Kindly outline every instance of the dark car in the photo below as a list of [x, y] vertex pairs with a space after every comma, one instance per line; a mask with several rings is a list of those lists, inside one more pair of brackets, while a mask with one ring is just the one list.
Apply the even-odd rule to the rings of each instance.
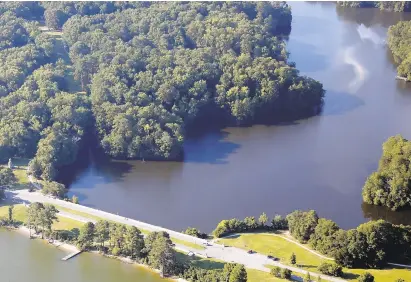
[[246, 253], [251, 254], [256, 253], [252, 250], [247, 250], [249, 251]]
[[270, 255], [268, 255], [267, 258], [270, 259], [274, 259], [274, 257]]
[[275, 257], [271, 258], [275, 261], [279, 261], [280, 259]]

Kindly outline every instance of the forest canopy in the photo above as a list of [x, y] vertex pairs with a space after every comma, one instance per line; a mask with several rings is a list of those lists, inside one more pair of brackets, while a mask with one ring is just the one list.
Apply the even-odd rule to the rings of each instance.
[[411, 160], [411, 142], [401, 136], [397, 135], [398, 136], [390, 137], [383, 145], [383, 153], [379, 163], [378, 170], [369, 176], [363, 188], [363, 192], [362, 193], [364, 202], [371, 204], [384, 206], [394, 210], [407, 207], [411, 207], [411, 168], [410, 164]]
[[411, 1], [337, 1], [337, 3], [341, 6], [347, 7], [362, 8], [369, 8], [373, 7], [378, 8], [381, 10], [393, 11], [398, 12], [404, 12], [411, 11]]
[[388, 33], [388, 45], [394, 57], [394, 59], [399, 65], [397, 69], [399, 76], [407, 77], [407, 80], [411, 81], [411, 21], [401, 21], [394, 25], [389, 28]]
[[[285, 40], [291, 29], [291, 8], [283, 2], [38, 2], [0, 3], [0, 18], [3, 28], [0, 34], [0, 58], [6, 63], [0, 73], [0, 107], [5, 110], [0, 113], [0, 159], [4, 161], [13, 156], [34, 158], [30, 164], [31, 170], [35, 175], [48, 180], [55, 179], [61, 167], [73, 163], [79, 150], [84, 143], [84, 134], [96, 135], [104, 152], [115, 158], [136, 158], [166, 160], [183, 158], [182, 144], [192, 129], [205, 131], [208, 126], [247, 125], [258, 123], [270, 123], [307, 117], [319, 113], [323, 102], [324, 92], [322, 84], [308, 77], [299, 75], [294, 63], [289, 61]], [[62, 30], [61, 36], [39, 30], [43, 21], [51, 29]], [[80, 87], [73, 91], [73, 82]]]

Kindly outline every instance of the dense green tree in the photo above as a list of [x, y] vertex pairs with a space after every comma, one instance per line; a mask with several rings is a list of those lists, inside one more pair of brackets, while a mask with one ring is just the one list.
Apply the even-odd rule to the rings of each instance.
[[262, 213], [259, 218], [259, 220], [258, 220], [261, 226], [264, 227], [266, 226], [266, 224], [269, 220], [266, 214], [264, 213]]
[[174, 274], [176, 263], [176, 257], [174, 249], [171, 247], [170, 240], [163, 236], [156, 236], [150, 247], [150, 251], [148, 255], [149, 263], [153, 268], [160, 269], [160, 273], [165, 276]]
[[271, 267], [270, 273], [274, 276], [279, 278], [280, 276], [281, 278], [281, 268], [277, 266], [276, 266], [272, 268]]
[[196, 237], [205, 239], [207, 238], [207, 234], [203, 233], [201, 233], [198, 229], [190, 227], [189, 227], [184, 231], [182, 232], [188, 235]]
[[27, 224], [30, 229], [34, 229], [37, 234], [41, 227], [42, 233], [42, 237], [44, 237], [45, 230], [46, 231], [50, 232], [52, 226], [55, 221], [58, 221], [57, 215], [58, 211], [53, 205], [45, 204], [47, 205], [37, 202], [33, 202], [29, 207], [27, 211]]
[[[308, 78], [299, 76], [297, 71], [287, 63], [287, 54], [284, 43], [279, 36], [290, 31], [291, 16], [289, 7], [285, 3], [243, 4], [171, 3], [155, 3], [134, 9], [128, 9], [110, 16], [98, 15], [86, 18], [72, 17], [64, 26], [64, 37], [72, 48], [70, 55], [75, 67], [75, 75], [85, 90], [90, 91], [93, 108], [102, 147], [110, 155], [123, 158], [174, 159], [181, 157], [183, 140], [187, 129], [192, 128], [195, 123], [208, 120], [212, 117], [220, 118], [222, 124], [242, 124], [277, 120], [281, 117], [288, 118], [311, 115], [321, 106], [324, 93], [320, 84]], [[162, 26], [168, 26], [168, 32], [162, 32]], [[122, 50], [122, 54], [114, 55], [115, 50]], [[147, 29], [148, 25], [159, 27]]]
[[343, 275], [342, 266], [339, 265], [335, 263], [331, 263], [323, 262], [317, 267], [318, 271], [326, 275], [338, 277], [342, 277]]
[[[393, 55], [395, 61], [399, 64], [397, 70], [399, 76], [407, 77], [407, 80], [411, 81], [411, 38], [411, 21], [401, 21], [396, 24], [392, 26], [388, 30], [388, 40], [387, 38], [388, 45]], [[411, 4], [409, 7], [411, 8]]]
[[95, 241], [103, 246], [104, 246], [104, 243], [109, 240], [110, 236], [109, 231], [109, 222], [105, 220], [100, 220], [96, 222], [94, 230], [95, 230]]
[[410, 165], [411, 157], [411, 142], [398, 135], [399, 136], [391, 137], [383, 144], [383, 154], [379, 163], [378, 171], [371, 174], [368, 178], [363, 188], [363, 200], [367, 203], [377, 205], [382, 205], [394, 210], [405, 207], [411, 207], [411, 169]]
[[295, 238], [302, 242], [307, 242], [310, 238], [310, 237], [314, 232], [318, 222], [318, 214], [312, 210], [307, 212], [299, 211], [295, 211], [286, 217], [288, 224], [290, 232]]
[[381, 10], [393, 11], [398, 12], [411, 11], [411, 1], [337, 1], [337, 3], [341, 6], [349, 7], [362, 8], [368, 8], [373, 7], [378, 8]]
[[46, 182], [48, 181], [44, 182], [43, 181], [42, 193], [46, 195], [49, 195], [57, 197], [62, 198], [65, 196], [66, 192], [65, 185], [54, 181], [50, 182]]
[[238, 264], [234, 266], [234, 267], [231, 271], [229, 279], [229, 282], [246, 282], [247, 280], [247, 273], [245, 268], [244, 265]]
[[292, 271], [286, 268], [282, 268], [281, 271], [281, 278], [284, 279], [291, 279], [292, 273]]
[[365, 273], [361, 275], [358, 279], [358, 282], [374, 282], [374, 277], [371, 273], [367, 272], [365, 272]]
[[310, 238], [309, 243], [313, 248], [323, 253], [328, 255], [332, 255], [332, 253], [335, 249], [335, 233], [340, 229], [335, 222], [322, 218], [320, 218], [316, 227], [313, 234], [311, 234]]
[[80, 232], [79, 236], [77, 240], [77, 245], [78, 245], [80, 249], [86, 250], [92, 247], [93, 245], [95, 234], [95, 225], [91, 222], [87, 222], [80, 228]]
[[6, 168], [2, 167], [4, 168], [0, 168], [0, 187], [4, 186], [8, 186], [14, 184], [17, 180], [13, 172], [10, 168]]
[[275, 230], [284, 230], [288, 229], [288, 225], [287, 220], [280, 215], [275, 215], [271, 222], [271, 227]]
[[134, 259], [140, 258], [142, 255], [142, 251], [144, 248], [144, 241], [143, 236], [140, 230], [133, 226], [128, 226], [125, 235], [124, 234], [125, 240], [124, 245], [124, 249], [123, 253], [128, 256], [130, 256]]

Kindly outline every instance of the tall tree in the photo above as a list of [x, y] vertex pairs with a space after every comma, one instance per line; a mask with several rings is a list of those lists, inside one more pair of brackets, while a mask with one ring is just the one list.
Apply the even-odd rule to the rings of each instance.
[[82, 249], [86, 250], [93, 246], [94, 239], [95, 235], [95, 227], [93, 223], [91, 222], [87, 222], [80, 228], [80, 232], [79, 236], [77, 240], [77, 245]]
[[174, 274], [175, 268], [177, 262], [175, 254], [175, 250], [172, 248], [170, 243], [168, 239], [162, 236], [158, 236], [151, 245], [151, 249], [148, 256], [149, 262], [152, 267], [159, 269], [162, 276], [165, 276]]

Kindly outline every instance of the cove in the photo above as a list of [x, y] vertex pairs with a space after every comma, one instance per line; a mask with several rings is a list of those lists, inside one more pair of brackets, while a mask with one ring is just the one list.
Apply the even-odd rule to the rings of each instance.
[[361, 190], [367, 176], [376, 169], [382, 152], [381, 145], [389, 136], [401, 134], [406, 138], [411, 139], [411, 110], [411, 85], [394, 79], [396, 75], [395, 65], [385, 44], [387, 28], [401, 20], [411, 20], [411, 13], [382, 12], [377, 9], [357, 9], [336, 7], [335, 3], [291, 2], [293, 17], [292, 30], [287, 42], [290, 58], [301, 72], [322, 82], [327, 91], [324, 108], [320, 115], [304, 120], [272, 126], [256, 126], [245, 128], [227, 128], [187, 140], [184, 146], [185, 162], [162, 162], [116, 161], [103, 159], [92, 153], [90, 157], [84, 156], [84, 165], [75, 170], [65, 172], [64, 178], [70, 189], [70, 193], [78, 196], [82, 204], [179, 231], [189, 226], [197, 227], [204, 232], [210, 232], [220, 220], [234, 217], [241, 218], [251, 215], [257, 216], [263, 212], [272, 217], [276, 213], [284, 215], [296, 209], [315, 209], [321, 217], [332, 219], [343, 228], [351, 228], [370, 219], [384, 218], [394, 223], [411, 224], [411, 211], [393, 213], [383, 208], [366, 206], [362, 203]]
[[99, 281], [104, 282], [121, 281], [126, 282], [137, 281], [152, 282], [169, 281], [161, 278], [157, 274], [136, 266], [127, 264], [95, 254], [88, 253], [84, 253], [71, 260], [65, 262], [60, 259], [69, 253], [51, 246], [40, 240], [31, 240], [27, 237], [14, 231], [9, 231], [5, 229], [0, 229], [0, 247], [3, 253], [0, 257], [0, 270], [2, 274], [2, 281], [13, 282], [23, 281], [44, 282], [66, 282], [73, 281], [80, 282]]

